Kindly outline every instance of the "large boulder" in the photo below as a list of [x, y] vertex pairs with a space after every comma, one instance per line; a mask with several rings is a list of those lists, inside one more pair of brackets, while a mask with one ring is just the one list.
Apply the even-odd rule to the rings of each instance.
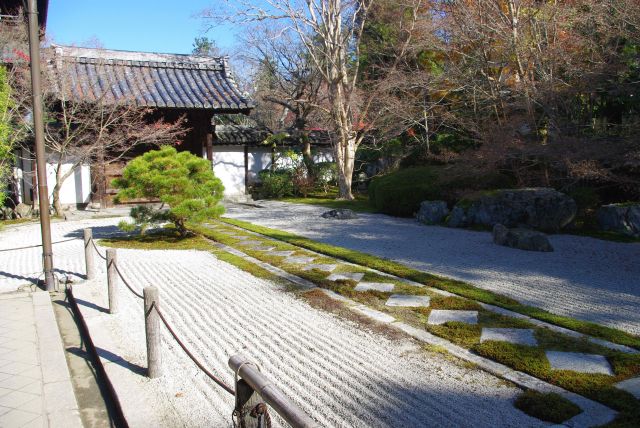
[[416, 216], [417, 220], [423, 223], [431, 225], [441, 223], [444, 219], [449, 213], [449, 210], [445, 201], [424, 201], [420, 203], [420, 208]]
[[27, 218], [31, 217], [32, 211], [32, 206], [23, 203], [19, 203], [15, 208], [15, 212], [19, 219], [20, 218]]
[[[462, 219], [461, 226], [474, 225], [481, 225], [489, 227], [499, 224], [509, 227], [523, 226], [527, 228], [551, 232], [556, 232], [571, 223], [577, 213], [577, 206], [574, 200], [568, 196], [551, 188], [530, 188], [526, 189], [504, 189], [485, 193], [470, 201], [463, 201], [457, 204], [455, 208], [463, 208], [464, 216], [459, 213], [458, 217]], [[451, 223], [452, 218], [450, 218], [449, 225], [453, 227], [461, 227]]]
[[614, 204], [602, 206], [597, 213], [597, 218], [600, 228], [605, 231], [611, 231], [635, 237], [640, 237], [640, 203], [634, 204]]
[[337, 219], [341, 220], [352, 219], [358, 218], [355, 212], [349, 209], [336, 209], [323, 213], [321, 216], [326, 219]]
[[493, 229], [493, 240], [495, 244], [523, 250], [531, 251], [552, 252], [553, 248], [550, 243], [547, 236], [543, 233], [534, 230], [518, 228], [510, 229], [500, 224], [496, 224]]

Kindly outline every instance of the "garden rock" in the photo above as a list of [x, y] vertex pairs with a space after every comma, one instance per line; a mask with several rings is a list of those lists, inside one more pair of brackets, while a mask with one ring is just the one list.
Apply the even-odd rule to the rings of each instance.
[[32, 212], [32, 207], [29, 205], [23, 203], [19, 203], [15, 208], [15, 213], [18, 217], [19, 218], [28, 218], [31, 216]]
[[543, 233], [536, 231], [518, 228], [510, 229], [500, 224], [496, 224], [493, 229], [493, 240], [495, 244], [523, 250], [533, 251], [550, 252], [554, 250], [550, 243], [547, 236]]
[[424, 201], [420, 203], [420, 208], [416, 216], [417, 220], [423, 223], [431, 225], [441, 223], [443, 220], [450, 212], [445, 201]]
[[636, 204], [614, 204], [602, 206], [597, 213], [597, 218], [600, 228], [605, 231], [612, 231], [635, 237], [640, 237], [640, 203]]
[[447, 226], [456, 228], [465, 227], [469, 226], [469, 220], [467, 216], [464, 208], [459, 206], [455, 206], [452, 211], [447, 222]]
[[324, 213], [320, 216], [326, 219], [330, 218], [335, 219], [343, 220], [354, 219], [358, 217], [355, 212], [349, 209], [336, 209]]

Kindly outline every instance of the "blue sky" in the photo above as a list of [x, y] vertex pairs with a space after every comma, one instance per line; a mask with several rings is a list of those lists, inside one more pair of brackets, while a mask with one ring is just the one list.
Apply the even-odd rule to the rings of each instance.
[[[213, 4], [217, 0], [186, 0], [179, 2], [164, 0], [50, 0], [47, 27], [47, 34], [54, 43], [68, 45], [73, 44], [80, 45], [91, 39], [98, 39], [104, 48], [126, 50], [174, 53], [191, 53], [193, 40], [204, 35], [203, 19], [193, 16]], [[217, 45], [223, 49], [231, 47], [235, 41], [233, 27], [222, 28], [218, 27], [208, 32], [206, 36], [216, 41]]]

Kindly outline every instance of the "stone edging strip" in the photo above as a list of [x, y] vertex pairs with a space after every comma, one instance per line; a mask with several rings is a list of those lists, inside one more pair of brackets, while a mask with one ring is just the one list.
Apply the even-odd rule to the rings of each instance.
[[[581, 339], [585, 339], [595, 344], [617, 351], [630, 354], [640, 354], [640, 350], [635, 349], [628, 346], [618, 344], [559, 326], [503, 308], [481, 302], [476, 302], [483, 308], [487, 310], [498, 314], [520, 319], [525, 320], [539, 327], [543, 327], [558, 333], [564, 334], [571, 337]], [[424, 288], [434, 293], [449, 297], [453, 296], [471, 300], [447, 291], [431, 287], [417, 282], [402, 278], [364, 266], [341, 260], [341, 263], [351, 266], [363, 268], [373, 273], [383, 276], [396, 279], [409, 285]], [[262, 238], [276, 240], [276, 239], [228, 223], [224, 223], [225, 225]], [[296, 247], [313, 254], [324, 257], [334, 257], [285, 242], [289, 245]], [[255, 260], [246, 254], [242, 253], [246, 257]]]
[[[210, 240], [216, 247], [253, 263], [276, 275], [293, 283], [305, 289], [320, 289], [329, 297], [345, 304], [351, 309], [374, 321], [384, 323], [407, 334], [418, 341], [432, 345], [440, 346], [456, 357], [474, 364], [480, 368], [496, 376], [511, 382], [525, 389], [530, 389], [543, 393], [557, 393], [580, 407], [582, 412], [561, 425], [572, 427], [587, 427], [603, 425], [612, 421], [616, 417], [617, 412], [604, 405], [582, 396], [546, 382], [525, 373], [514, 370], [506, 366], [475, 354], [444, 339], [399, 321], [387, 314], [367, 307], [330, 290], [320, 288], [311, 282], [269, 264], [256, 259], [236, 249], [224, 244]], [[512, 311], [503, 310], [509, 313]], [[519, 314], [522, 317], [529, 318]]]
[[66, 359], [64, 353], [64, 348], [54, 313], [50, 295], [45, 291], [38, 291], [31, 294], [34, 312], [36, 330], [38, 339], [38, 349], [40, 365], [42, 372], [44, 411], [48, 422], [48, 426], [57, 427], [82, 427], [78, 405], [75, 396]]

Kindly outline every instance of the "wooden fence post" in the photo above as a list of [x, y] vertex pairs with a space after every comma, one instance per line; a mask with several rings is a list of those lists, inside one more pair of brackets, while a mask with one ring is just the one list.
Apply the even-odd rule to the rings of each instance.
[[116, 270], [117, 256], [116, 249], [107, 249], [106, 252], [107, 274], [108, 290], [109, 312], [110, 314], [114, 314], [118, 312], [118, 274]]
[[84, 247], [86, 271], [86, 276], [87, 280], [91, 280], [95, 278], [96, 272], [95, 274], [94, 254], [92, 240], [92, 228], [84, 228], [83, 231]]
[[145, 324], [147, 352], [147, 356], [148, 378], [156, 378], [162, 376], [161, 340], [161, 320], [156, 310], [160, 308], [159, 291], [156, 287], [150, 286], [143, 289], [144, 302]]

